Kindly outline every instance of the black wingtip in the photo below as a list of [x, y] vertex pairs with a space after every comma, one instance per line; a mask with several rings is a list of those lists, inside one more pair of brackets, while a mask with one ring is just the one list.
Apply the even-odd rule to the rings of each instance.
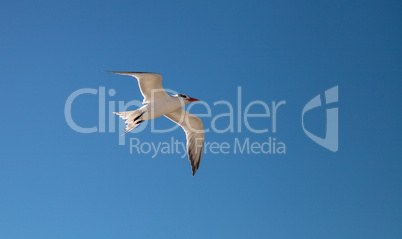
[[146, 74], [158, 74], [154, 72], [139, 72], [123, 71], [112, 71], [102, 70], [102, 72], [105, 72], [119, 74], [129, 74], [133, 73]]
[[196, 166], [195, 168], [194, 166], [192, 169], [192, 176], [194, 176], [197, 170]]
[[112, 73], [116, 73], [113, 71], [102, 70], [101, 72]]

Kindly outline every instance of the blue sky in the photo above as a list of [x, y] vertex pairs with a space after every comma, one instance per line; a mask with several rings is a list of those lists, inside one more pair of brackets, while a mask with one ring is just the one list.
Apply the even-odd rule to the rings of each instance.
[[[402, 238], [402, 174], [400, 126], [402, 59], [402, 5], [397, 1], [110, 1], [6, 1], [0, 2], [0, 66], [2, 119], [0, 153], [0, 237], [6, 238], [290, 238]], [[148, 71], [162, 73], [164, 86], [203, 100], [212, 107], [212, 116], [228, 112], [224, 106], [213, 106], [214, 101], [225, 100], [236, 106], [237, 87], [241, 86], [243, 107], [255, 100], [267, 102], [286, 100], [286, 105], [279, 109], [277, 132], [255, 134], [243, 128], [242, 132], [206, 133], [206, 142], [232, 142], [236, 139], [262, 143], [273, 137], [286, 144], [286, 154], [204, 154], [198, 173], [192, 178], [189, 162], [178, 154], [158, 155], [155, 159], [149, 154], [130, 154], [129, 145], [119, 146], [119, 132], [82, 134], [71, 129], [66, 122], [64, 112], [65, 102], [72, 92], [84, 88], [115, 90], [116, 95], [107, 97], [107, 102], [143, 100], [135, 79], [101, 72], [103, 70]], [[316, 144], [306, 136], [301, 127], [301, 113], [305, 103], [337, 84], [339, 89], [339, 150], [334, 153]], [[82, 127], [98, 126], [98, 99], [96, 95], [79, 96], [72, 106], [73, 119]], [[169, 141], [171, 137], [184, 141], [184, 133], [179, 129], [167, 134], [152, 134], [149, 125], [142, 132], [126, 136], [153, 143]], [[307, 129], [323, 137], [325, 133], [325, 108], [321, 107], [305, 117]], [[252, 126], [260, 129], [271, 126], [271, 118], [250, 119]], [[155, 121], [157, 126], [168, 127], [173, 125], [169, 120], [162, 118]], [[205, 113], [205, 107], [198, 105], [191, 109], [191, 113]], [[264, 113], [263, 108], [256, 106], [249, 112]], [[204, 118], [204, 126], [211, 126], [211, 118]], [[227, 121], [221, 118], [220, 126], [225, 127]]]

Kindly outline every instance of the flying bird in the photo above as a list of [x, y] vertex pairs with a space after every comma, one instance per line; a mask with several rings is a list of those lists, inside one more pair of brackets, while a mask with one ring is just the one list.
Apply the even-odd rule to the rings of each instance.
[[123, 75], [134, 76], [137, 80], [142, 94], [144, 98], [143, 101], [144, 106], [134, 111], [114, 112], [117, 115], [124, 119], [126, 124], [126, 133], [130, 131], [144, 121], [153, 119], [162, 116], [164, 116], [182, 127], [186, 135], [187, 143], [187, 151], [189, 159], [191, 163], [193, 177], [199, 167], [202, 155], [205, 135], [202, 120], [194, 115], [181, 108], [183, 106], [191, 102], [199, 101], [198, 99], [192, 98], [184, 94], [168, 95], [162, 86], [162, 76], [156, 73], [144, 72], [133, 72], [107, 71], [108, 72]]

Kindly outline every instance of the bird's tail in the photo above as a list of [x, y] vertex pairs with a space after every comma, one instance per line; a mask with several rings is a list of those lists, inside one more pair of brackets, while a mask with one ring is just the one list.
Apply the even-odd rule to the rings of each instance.
[[138, 110], [130, 111], [118, 112], [114, 112], [114, 114], [115, 114], [126, 120], [125, 122], [126, 124], [126, 130], [123, 135], [130, 131], [140, 124], [140, 123], [144, 121], [142, 118], [142, 117], [145, 112], [140, 109], [136, 109]]

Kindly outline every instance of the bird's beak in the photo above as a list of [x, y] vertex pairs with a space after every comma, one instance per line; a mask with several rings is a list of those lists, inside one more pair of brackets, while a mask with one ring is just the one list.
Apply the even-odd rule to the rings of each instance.
[[201, 101], [199, 99], [191, 98], [187, 100], [190, 102]]

